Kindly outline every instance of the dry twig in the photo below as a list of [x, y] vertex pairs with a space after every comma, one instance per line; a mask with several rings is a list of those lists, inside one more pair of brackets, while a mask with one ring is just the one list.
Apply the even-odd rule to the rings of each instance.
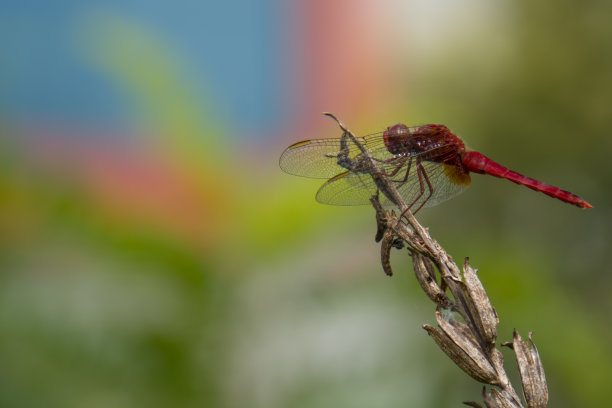
[[[422, 326], [455, 364], [477, 381], [493, 386], [488, 393], [483, 386], [483, 396], [485, 407], [523, 407], [522, 403], [509, 380], [503, 366], [503, 355], [496, 346], [498, 318], [476, 273], [466, 258], [461, 272], [451, 257], [415, 218], [394, 185], [380, 168], [368, 150], [364, 148], [342, 122], [331, 114], [325, 114], [336, 120], [343, 132], [343, 148], [338, 154], [338, 163], [351, 171], [367, 171], [373, 178], [379, 191], [398, 207], [402, 215], [398, 216], [385, 210], [378, 201], [378, 196], [372, 197], [371, 201], [376, 211], [377, 228], [376, 241], [381, 241], [381, 258], [383, 269], [388, 276], [392, 274], [389, 260], [391, 249], [406, 246], [411, 254], [416, 277], [425, 294], [436, 304], [435, 316], [439, 328], [426, 324]], [[512, 343], [503, 343], [515, 352], [521, 378], [523, 392], [528, 408], [545, 407], [548, 401], [548, 393], [543, 368], [536, 348], [529, 333], [529, 342], [524, 341], [515, 329]], [[362, 151], [358, 159], [348, 157], [348, 143], [354, 143]], [[442, 310], [450, 310], [461, 316], [462, 321], [452, 317], [446, 319], [442, 317]], [[474, 407], [482, 407], [478, 403], [471, 401], [464, 404]], [[441, 279], [436, 274], [436, 268]]]

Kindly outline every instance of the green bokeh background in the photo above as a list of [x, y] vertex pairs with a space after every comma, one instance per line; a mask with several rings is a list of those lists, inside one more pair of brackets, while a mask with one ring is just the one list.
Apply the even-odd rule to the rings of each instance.
[[[291, 138], [241, 146], [229, 133], [232, 126], [215, 116], [215, 96], [193, 92], [182, 56], [169, 50], [153, 33], [124, 18], [106, 18], [90, 29], [91, 47], [81, 50], [85, 62], [122, 91], [136, 130], [148, 137], [104, 146], [58, 145], [32, 146], [25, 135], [30, 131], [4, 116], [0, 130], [0, 406], [13, 407], [353, 407], [456, 406], [464, 400], [480, 400], [481, 386], [454, 367], [420, 327], [433, 321], [433, 307], [417, 287], [406, 252], [393, 252], [394, 278], [386, 278], [380, 268], [373, 210], [369, 208], [339, 208], [317, 205], [313, 195], [321, 182], [286, 176], [277, 167], [278, 157]], [[456, 199], [419, 213], [419, 219], [457, 260], [469, 255], [500, 317], [499, 340], [509, 341], [514, 327], [524, 335], [533, 330], [549, 383], [551, 407], [608, 406], [612, 361], [612, 275], [609, 267], [612, 128], [612, 11], [611, 2], [514, 2], [497, 5], [507, 11], [509, 24], [462, 40], [462, 32], [448, 38], [444, 52], [426, 52], [410, 64], [395, 89], [402, 102], [350, 126], [356, 133], [403, 121], [413, 124], [443, 121], [473, 148], [522, 173], [573, 191], [593, 204], [594, 210], [581, 210], [498, 179], [475, 175], [470, 190]], [[311, 137], [336, 136], [335, 124], [314, 116], [328, 131]], [[512, 355], [504, 351], [509, 371], [515, 371]], [[155, 205], [157, 194], [177, 200]]]

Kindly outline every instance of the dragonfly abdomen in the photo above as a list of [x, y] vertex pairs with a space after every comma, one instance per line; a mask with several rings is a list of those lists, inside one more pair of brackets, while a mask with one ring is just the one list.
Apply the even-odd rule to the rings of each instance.
[[471, 151], [469, 152], [463, 152], [461, 156], [463, 164], [468, 171], [484, 174], [506, 179], [515, 183], [543, 193], [557, 199], [582, 208], [593, 208], [590, 204], [582, 199], [578, 196], [554, 186], [539, 181], [513, 171], [497, 163], [480, 153]]

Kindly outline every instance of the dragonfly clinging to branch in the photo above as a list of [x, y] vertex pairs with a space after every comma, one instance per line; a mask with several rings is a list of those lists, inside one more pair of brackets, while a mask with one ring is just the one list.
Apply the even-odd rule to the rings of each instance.
[[[347, 130], [343, 137], [305, 140], [289, 146], [281, 155], [280, 166], [283, 171], [299, 176], [328, 179], [317, 193], [316, 198], [320, 203], [338, 205], [357, 205], [370, 204], [369, 198], [378, 192], [379, 188], [373, 176], [374, 170], [370, 161], [365, 158], [363, 149], [367, 150], [379, 169], [395, 186], [398, 192], [414, 213], [425, 207], [431, 207], [460, 194], [471, 182], [470, 173], [486, 174], [509, 180], [581, 208], [593, 208], [588, 202], [569, 192], [525, 176], [508, 169], [478, 152], [468, 150], [462, 140], [451, 132], [446, 126], [437, 124], [409, 127], [403, 124], [396, 124], [381, 132], [352, 139], [347, 136]], [[392, 199], [383, 195], [380, 202], [387, 207], [395, 205]]]

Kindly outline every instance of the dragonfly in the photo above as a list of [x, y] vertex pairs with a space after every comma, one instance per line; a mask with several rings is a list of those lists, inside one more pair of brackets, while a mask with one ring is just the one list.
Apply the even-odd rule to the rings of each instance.
[[[282, 153], [279, 164], [282, 170], [289, 174], [306, 177], [328, 179], [317, 191], [316, 200], [321, 203], [335, 205], [370, 205], [370, 198], [380, 192], [380, 183], [376, 183], [376, 175], [379, 171], [392, 183], [403, 200], [414, 213], [425, 207], [432, 207], [456, 196], [464, 191], [471, 183], [470, 173], [484, 174], [505, 179], [581, 208], [593, 208], [590, 204], [577, 195], [510, 170], [477, 151], [468, 150], [463, 141], [442, 124], [431, 124], [409, 127], [404, 124], [398, 123], [381, 132], [361, 137], [347, 138], [347, 130], [342, 137], [305, 140], [292, 144]], [[384, 208], [398, 205], [393, 198], [384, 193], [380, 200]], [[364, 149], [368, 151], [372, 161], [365, 156]], [[376, 169], [371, 163], [376, 163]]]

